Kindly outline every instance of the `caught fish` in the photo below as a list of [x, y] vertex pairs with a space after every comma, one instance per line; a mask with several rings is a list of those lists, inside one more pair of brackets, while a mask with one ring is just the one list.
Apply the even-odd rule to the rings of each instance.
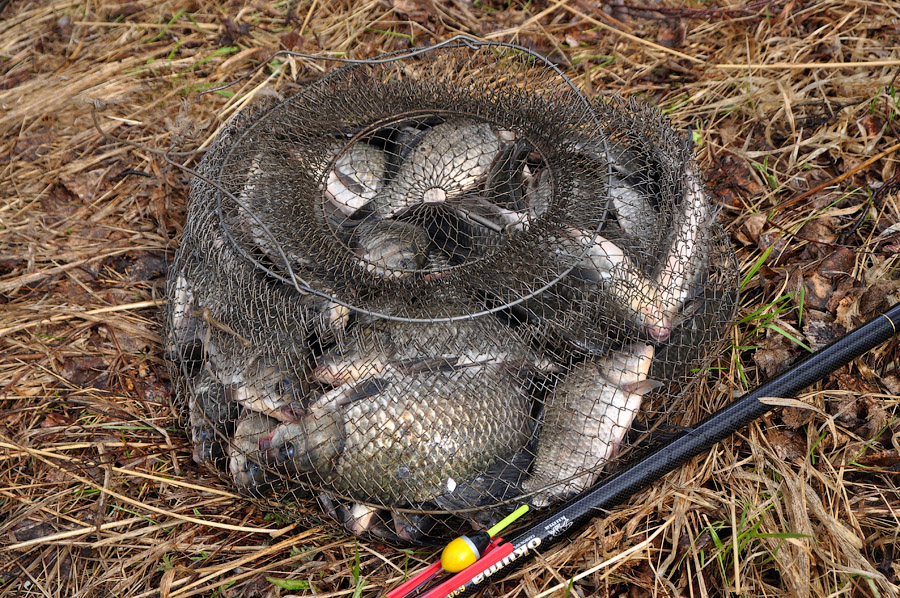
[[616, 455], [646, 392], [659, 385], [647, 379], [654, 352], [653, 347], [647, 344], [635, 344], [628, 349], [613, 353], [603, 359], [586, 361], [573, 366], [546, 400], [544, 420], [540, 433], [534, 465], [530, 476], [523, 484], [524, 491], [534, 493], [530, 500], [535, 506], [542, 507], [556, 500], [581, 491], [590, 486], [600, 473], [594, 469]]
[[383, 150], [362, 141], [354, 143], [345, 149], [343, 144], [336, 144], [332, 150], [335, 154], [344, 150], [337, 158], [332, 169], [328, 174], [324, 187], [325, 196], [345, 217], [351, 217], [372, 200], [378, 193], [385, 175], [386, 157]]
[[372, 202], [374, 211], [382, 218], [390, 218], [416, 205], [423, 203], [441, 203], [452, 197], [473, 189], [478, 181], [488, 172], [495, 157], [502, 147], [503, 134], [488, 123], [464, 118], [457, 118], [436, 125], [425, 133], [398, 168], [396, 175], [381, 193], [376, 196]]
[[652, 239], [658, 233], [659, 215], [648, 200], [637, 188], [618, 176], [610, 176], [608, 193], [612, 199], [617, 221], [624, 232], [633, 239], [644, 240]]
[[348, 530], [355, 535], [360, 535], [369, 531], [379, 523], [377, 516], [380, 509], [367, 505], [359, 503], [355, 503], [343, 514], [344, 518], [343, 523]]
[[256, 496], [265, 494], [276, 475], [265, 463], [265, 452], [268, 448], [268, 442], [278, 421], [259, 413], [248, 413], [238, 421], [233, 438], [228, 448], [229, 457], [228, 470], [237, 488], [244, 493]]
[[385, 504], [420, 503], [455, 488], [458, 480], [470, 479], [496, 459], [511, 456], [527, 439], [528, 412], [525, 395], [514, 373], [504, 366], [488, 365], [473, 371], [467, 368], [388, 375], [330, 391], [310, 406], [308, 414], [299, 420], [278, 425], [271, 439], [271, 459], [294, 474], [310, 473], [337, 491], [357, 499]]
[[207, 342], [207, 352], [212, 372], [218, 382], [224, 386], [226, 395], [232, 401], [251, 411], [284, 421], [294, 420], [303, 413], [303, 393], [300, 382], [293, 375], [265, 362], [259, 358], [254, 358], [241, 355], [227, 355], [217, 349], [215, 343]]
[[[495, 317], [488, 315], [482, 317], [445, 322], [400, 322], [379, 318], [369, 318], [347, 335], [346, 342], [339, 343], [320, 357], [310, 377], [323, 384], [340, 385], [398, 370], [408, 371], [467, 366], [478, 364], [517, 364], [540, 371], [552, 370], [554, 366], [536, 355], [524, 340]], [[462, 313], [465, 308], [457, 301], [441, 307], [451, 313]], [[385, 313], [391, 314], [395, 310], [388, 304]], [[478, 311], [472, 307], [469, 312]]]
[[367, 270], [381, 277], [394, 278], [406, 276], [426, 266], [430, 240], [427, 233], [423, 228], [411, 223], [392, 220], [380, 220], [372, 223], [362, 223], [356, 227], [351, 238], [351, 243]]
[[200, 356], [202, 352], [202, 341], [203, 329], [199, 313], [199, 302], [186, 278], [178, 274], [170, 293], [171, 299], [168, 308], [169, 329], [170, 333], [166, 339], [166, 353], [181, 364], [189, 369], [200, 363]]
[[416, 543], [420, 543], [425, 539], [436, 523], [435, 519], [429, 514], [395, 510], [391, 510], [392, 521], [395, 533], [398, 538], [406, 542]]
[[658, 232], [660, 215], [656, 206], [655, 195], [658, 191], [658, 184], [649, 180], [652, 175], [648, 175], [648, 171], [652, 170], [647, 157], [639, 156], [632, 150], [609, 138], [605, 144], [597, 141], [580, 142], [575, 144], [575, 151], [590, 160], [598, 163], [598, 173], [607, 173], [607, 163], [612, 171], [607, 192], [611, 199], [616, 218], [622, 230], [631, 238], [641, 240], [653, 238]]
[[671, 333], [673, 320], [683, 307], [686, 300], [690, 297], [695, 280], [702, 271], [706, 256], [706, 244], [711, 215], [710, 206], [702, 185], [689, 167], [685, 172], [686, 187], [682, 205], [682, 210], [677, 223], [674, 237], [665, 258], [662, 268], [657, 275], [659, 294], [656, 310], [660, 315], [659, 322], [663, 325], [655, 329], [651, 329], [651, 335], [659, 341], [666, 341]]
[[268, 183], [265, 179], [266, 172], [261, 165], [265, 155], [259, 152], [251, 161], [247, 174], [247, 179], [238, 196], [237, 210], [242, 226], [252, 243], [266, 255], [273, 259], [277, 264], [284, 261], [276, 247], [278, 242], [270, 228], [263, 221], [260, 216], [262, 212], [260, 208], [265, 202], [264, 193]]
[[187, 394], [190, 431], [193, 449], [192, 457], [195, 463], [216, 466], [226, 455], [227, 438], [231, 437], [238, 414], [239, 406], [226, 396], [225, 388], [214, 380], [208, 372], [203, 372], [200, 377]]
[[488, 235], [496, 239], [502, 239], [504, 235], [512, 231], [526, 229], [529, 223], [537, 216], [526, 210], [517, 211], [504, 208], [476, 195], [464, 195], [446, 202], [448, 206], [454, 209], [461, 219], [475, 227], [477, 231], [470, 231], [466, 234], [482, 236]]
[[533, 218], [540, 217], [548, 211], [552, 197], [552, 184], [550, 172], [549, 168], [542, 168], [526, 177], [526, 187], [524, 191], [523, 201], [528, 214]]
[[526, 185], [525, 181], [531, 174], [526, 160], [534, 150], [533, 146], [524, 138], [520, 138], [515, 142], [499, 152], [491, 166], [487, 178], [485, 197], [490, 203], [512, 211], [519, 211], [525, 209], [524, 192]]
[[170, 305], [171, 326], [174, 333], [174, 340], [177, 344], [181, 344], [196, 336], [198, 321], [196, 313], [197, 305], [191, 286], [183, 275], [177, 275], [173, 290], [173, 299]]
[[581, 251], [587, 250], [578, 265], [580, 275], [590, 281], [599, 283], [618, 306], [628, 314], [632, 320], [644, 328], [650, 336], [658, 340], [664, 340], [671, 329], [671, 321], [665, 312], [660, 309], [661, 288], [658, 282], [645, 274], [619, 246], [598, 234], [592, 235], [584, 231], [570, 229], [569, 234], [578, 241]]

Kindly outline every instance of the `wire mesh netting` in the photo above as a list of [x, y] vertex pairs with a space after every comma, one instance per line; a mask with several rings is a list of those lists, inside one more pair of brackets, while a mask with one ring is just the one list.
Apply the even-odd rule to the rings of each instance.
[[270, 93], [229, 121], [206, 154], [193, 183], [183, 238], [169, 277], [166, 337], [178, 402], [199, 462], [207, 465], [248, 496], [276, 498], [288, 507], [299, 496], [313, 496], [352, 532], [417, 543], [457, 534], [466, 524], [482, 528], [524, 502], [544, 508], [589, 487], [653, 428], [663, 425], [731, 321], [737, 297], [737, 268], [729, 242], [717, 225], [691, 154], [690, 137], [675, 132], [655, 109], [618, 99], [585, 100], [558, 73], [520, 52], [487, 44], [440, 48], [404, 59], [343, 66], [285, 98]]

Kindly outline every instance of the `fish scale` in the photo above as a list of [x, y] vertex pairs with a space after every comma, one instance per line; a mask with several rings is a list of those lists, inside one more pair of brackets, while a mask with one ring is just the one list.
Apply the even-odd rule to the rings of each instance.
[[[513, 373], [501, 365], [461, 367], [453, 371], [420, 372], [406, 375], [395, 374], [383, 379], [384, 386], [379, 392], [341, 404], [342, 393], [333, 394], [325, 403], [311, 405], [311, 417], [302, 424], [281, 423], [271, 442], [273, 454], [286, 454], [282, 447], [287, 444], [303, 445], [297, 461], [282, 464], [293, 465], [296, 472], [310, 471], [335, 491], [357, 500], [378, 502], [384, 504], [417, 503], [432, 499], [454, 487], [458, 480], [467, 480], [498, 457], [510, 456], [525, 442], [528, 427], [525, 397]], [[308, 439], [321, 432], [336, 443], [318, 457], [320, 461], [307, 464]], [[333, 450], [340, 438], [341, 450]]]
[[459, 118], [439, 124], [416, 138], [417, 143], [400, 166], [395, 177], [382, 193], [373, 199], [373, 209], [381, 218], [390, 218], [420, 203], [440, 203], [473, 187], [478, 179], [487, 173], [502, 143], [499, 133], [488, 123]]

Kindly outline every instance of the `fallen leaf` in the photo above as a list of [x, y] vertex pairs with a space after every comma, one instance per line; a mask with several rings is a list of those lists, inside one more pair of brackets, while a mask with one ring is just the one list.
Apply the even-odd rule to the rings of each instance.
[[813, 319], [808, 317], [803, 327], [803, 332], [809, 345], [813, 350], [817, 350], [832, 342], [846, 333], [846, 330], [840, 325], [820, 319]]
[[894, 468], [900, 466], [900, 453], [896, 450], [888, 450], [865, 454], [859, 457], [855, 460], [862, 465], [886, 468]]
[[831, 282], [819, 274], [815, 272], [804, 277], [803, 281], [804, 295], [804, 301], [806, 308], [811, 309], [822, 310], [826, 309], [833, 290]]
[[848, 276], [852, 275], [856, 259], [856, 255], [852, 250], [845, 248], [840, 248], [825, 257], [817, 269], [820, 274], [826, 278], [833, 279], [842, 276]]
[[283, 49], [288, 50], [292, 50], [303, 45], [303, 37], [298, 34], [294, 31], [290, 31], [280, 38], [280, 43]]
[[872, 114], [870, 114], [859, 120], [860, 127], [865, 131], [868, 136], [876, 136], [884, 129], [884, 122], [879, 118]]
[[48, 521], [38, 521], [31, 519], [26, 519], [12, 526], [10, 530], [16, 541], [21, 542], [33, 540], [54, 534], [58, 531], [56, 527]]
[[771, 430], [765, 433], [768, 440], [779, 459], [786, 461], [792, 461], [805, 455], [806, 453], [806, 444], [803, 437], [795, 432], [787, 430]]
[[105, 362], [102, 358], [96, 356], [78, 357], [68, 359], [64, 362], [59, 374], [73, 384], [79, 386], [87, 386], [102, 389], [106, 388], [108, 376], [109, 364]]
[[884, 404], [880, 399], [873, 397], [864, 397], [862, 401], [865, 407], [865, 412], [863, 415], [864, 422], [860, 434], [865, 440], [871, 440], [877, 437], [882, 431], [887, 424], [889, 420], [888, 414], [884, 408]]
[[881, 377], [880, 381], [888, 391], [892, 394], [896, 395], [900, 395], [900, 376], [894, 373]]
[[40, 422], [39, 427], [44, 428], [59, 427], [70, 426], [75, 423], [75, 419], [65, 414], [53, 412], [47, 412]]
[[784, 407], [781, 414], [781, 418], [784, 424], [790, 428], [795, 430], [803, 426], [808, 424], [813, 420], [814, 412], [809, 409], [804, 409], [792, 407]]
[[83, 201], [93, 201], [98, 190], [102, 184], [107, 168], [102, 168], [89, 171], [79, 171], [72, 174], [61, 174], [60, 179], [64, 186], [73, 194]]
[[770, 263], [781, 258], [785, 251], [789, 242], [781, 232], [776, 230], [767, 232], [760, 234], [758, 242], [758, 247], [763, 251], [772, 246], [772, 250], [768, 259]]
[[415, 22], [422, 23], [428, 22], [430, 18], [434, 15], [434, 8], [432, 4], [429, 0], [393, 0], [392, 4], [395, 12]]
[[61, 185], [55, 185], [40, 199], [41, 209], [45, 215], [44, 219], [49, 223], [55, 223], [64, 219], [72, 215], [77, 211], [78, 207], [74, 194], [66, 187]]
[[658, 31], [657, 36], [657, 42], [661, 45], [668, 48], [676, 48], [681, 46], [684, 41], [686, 33], [685, 25], [682, 21], [678, 20], [673, 23], [662, 26]]
[[887, 310], [890, 306], [889, 296], [897, 292], [900, 288], [900, 284], [896, 281], [878, 281], [869, 286], [860, 296], [858, 310], [862, 317], [867, 318]]
[[848, 331], [855, 329], [861, 323], [859, 308], [859, 298], [847, 295], [839, 301], [835, 311], [835, 322]]
[[832, 245], [837, 239], [837, 234], [835, 231], [835, 219], [829, 216], [822, 216], [804, 224], [798, 234], [799, 236], [820, 243]]
[[753, 360], [762, 371], [767, 379], [788, 368], [791, 360], [799, 353], [800, 349], [797, 345], [781, 335], [773, 332], [769, 337], [763, 347], [756, 350], [753, 355]]
[[766, 215], [762, 213], [757, 213], [755, 214], [751, 214], [745, 221], [742, 228], [746, 232], [755, 245], [759, 242], [759, 238], [767, 221]]

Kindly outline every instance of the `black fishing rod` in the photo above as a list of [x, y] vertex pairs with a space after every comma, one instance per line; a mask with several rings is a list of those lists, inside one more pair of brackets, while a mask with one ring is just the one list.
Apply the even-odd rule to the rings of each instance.
[[[785, 372], [764, 383], [743, 397], [711, 415], [671, 442], [636, 462], [626, 470], [611, 476], [592, 488], [569, 500], [561, 507], [504, 544], [503, 549], [494, 550], [440, 586], [440, 593], [433, 596], [444, 598], [468, 596], [486, 587], [490, 580], [505, 576], [537, 554], [542, 553], [586, 524], [602, 510], [609, 510], [697, 455], [705, 451], [773, 408], [761, 399], [791, 397], [897, 334], [900, 321], [900, 303], [886, 312], [808, 356]], [[430, 590], [425, 596], [432, 597]], [[452, 583], [456, 578], [460, 583]]]

